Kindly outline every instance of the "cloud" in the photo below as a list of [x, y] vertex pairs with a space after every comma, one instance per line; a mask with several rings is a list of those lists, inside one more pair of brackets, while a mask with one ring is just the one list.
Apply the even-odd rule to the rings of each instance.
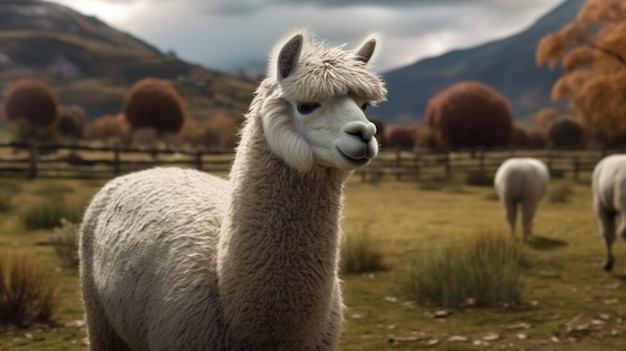
[[132, 0], [54, 0], [78, 8], [96, 5], [127, 6], [123, 17], [116, 11], [99, 11], [96, 16], [107, 15], [102, 19], [155, 45], [163, 50], [175, 50], [180, 57], [219, 70], [233, 72], [242, 67], [264, 69], [267, 54], [279, 37], [294, 27], [307, 27], [330, 43], [356, 45], [365, 34], [371, 31], [382, 32], [384, 41], [376, 67], [382, 71], [409, 64], [420, 58], [440, 54], [450, 49], [467, 47], [508, 35], [520, 30], [562, 0], [389, 0], [385, 1], [365, 0], [347, 0], [343, 1], [325, 0]]

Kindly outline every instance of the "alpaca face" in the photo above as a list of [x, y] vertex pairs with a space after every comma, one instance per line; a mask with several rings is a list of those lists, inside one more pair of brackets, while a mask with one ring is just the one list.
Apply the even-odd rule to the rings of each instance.
[[291, 166], [304, 173], [311, 171], [315, 167], [331, 167], [351, 171], [366, 165], [378, 154], [378, 143], [374, 136], [377, 127], [365, 117], [364, 109], [386, 99], [386, 90], [383, 83], [368, 66], [375, 52], [378, 38], [374, 35], [369, 37], [355, 50], [349, 51], [339, 47], [331, 48], [320, 42], [307, 41], [303, 33], [296, 33], [274, 49], [267, 85], [275, 85], [274, 95], [264, 102], [261, 114], [266, 140], [271, 150]]
[[290, 103], [292, 111], [292, 116], [296, 131], [309, 145], [313, 154], [313, 161], [320, 166], [329, 167], [334, 167], [346, 170], [352, 170], [365, 165], [378, 154], [378, 143], [374, 136], [376, 129], [375, 125], [368, 121], [363, 111], [368, 106], [370, 102], [349, 97], [338, 97], [322, 102]]

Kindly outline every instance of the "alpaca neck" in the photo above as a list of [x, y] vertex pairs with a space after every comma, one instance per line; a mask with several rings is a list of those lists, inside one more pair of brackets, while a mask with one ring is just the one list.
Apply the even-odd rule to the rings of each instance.
[[231, 174], [232, 199], [222, 227], [218, 255], [218, 271], [221, 296], [227, 323], [242, 337], [261, 341], [286, 340], [297, 342], [304, 339], [311, 329], [327, 323], [337, 298], [337, 260], [340, 240], [338, 227], [342, 202], [344, 172], [334, 169], [317, 169], [311, 174], [303, 175], [289, 167], [268, 149], [259, 120], [254, 118], [246, 126]]

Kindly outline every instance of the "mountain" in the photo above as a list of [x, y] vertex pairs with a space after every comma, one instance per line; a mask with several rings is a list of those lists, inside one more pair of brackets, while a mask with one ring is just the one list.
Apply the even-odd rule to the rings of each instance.
[[526, 30], [512, 36], [467, 49], [452, 51], [437, 57], [424, 59], [410, 65], [383, 73], [389, 92], [388, 101], [382, 104], [372, 112], [380, 117], [388, 123], [401, 123], [421, 120], [428, 101], [431, 97], [451, 84], [463, 80], [478, 80], [490, 85], [510, 99], [514, 116], [519, 120], [527, 117], [543, 107], [548, 106], [566, 107], [565, 103], [556, 104], [550, 100], [550, 91], [553, 84], [562, 72], [559, 68], [551, 69], [546, 66], [538, 67], [535, 62], [535, 50], [540, 39], [548, 33], [556, 31], [575, 18], [585, 0], [566, 0], [538, 20]]
[[30, 76], [45, 80], [56, 90], [62, 103], [79, 105], [86, 110], [89, 119], [105, 114], [115, 114], [120, 111], [124, 92], [138, 79], [150, 76], [170, 79], [186, 101], [190, 117], [197, 120], [204, 120], [218, 110], [241, 113], [248, 108], [256, 83], [218, 72], [179, 59], [172, 53], [164, 53], [147, 43], [126, 33], [116, 30], [93, 16], [85, 16], [65, 6], [38, 0], [0, 0], [0, 93], [7, 84], [20, 77]]

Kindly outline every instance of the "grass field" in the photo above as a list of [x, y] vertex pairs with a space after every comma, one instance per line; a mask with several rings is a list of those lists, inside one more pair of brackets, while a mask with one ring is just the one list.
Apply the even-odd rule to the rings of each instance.
[[[509, 235], [499, 203], [495, 201], [490, 187], [470, 187], [459, 183], [438, 185], [422, 183], [383, 181], [376, 184], [362, 183], [355, 177], [348, 183], [343, 224], [346, 236], [367, 235], [383, 253], [388, 270], [381, 273], [343, 276], [346, 316], [340, 350], [551, 350], [620, 350], [626, 342], [626, 299], [624, 295], [626, 278], [626, 245], [618, 240], [615, 245], [616, 265], [614, 273], [606, 274], [601, 268], [604, 251], [592, 211], [588, 181], [554, 180], [550, 188], [557, 189], [565, 184], [573, 191], [566, 202], [553, 202], [545, 197], [535, 218], [535, 235], [528, 245], [528, 265], [523, 274], [523, 302], [520, 307], [450, 309], [442, 313], [439, 308], [419, 306], [409, 299], [404, 288], [408, 264], [412, 260], [426, 255], [449, 243], [469, 237], [478, 232], [491, 231]], [[75, 270], [62, 268], [51, 247], [34, 245], [50, 237], [52, 230], [26, 230], [19, 218], [31, 207], [49, 203], [82, 209], [103, 181], [0, 180], [0, 192], [12, 188], [16, 193], [10, 210], [0, 214], [0, 255], [16, 252], [27, 252], [46, 269], [50, 277], [58, 280], [61, 299], [56, 327], [37, 326], [29, 329], [3, 329], [0, 333], [0, 350], [86, 350], [77, 274]]]

